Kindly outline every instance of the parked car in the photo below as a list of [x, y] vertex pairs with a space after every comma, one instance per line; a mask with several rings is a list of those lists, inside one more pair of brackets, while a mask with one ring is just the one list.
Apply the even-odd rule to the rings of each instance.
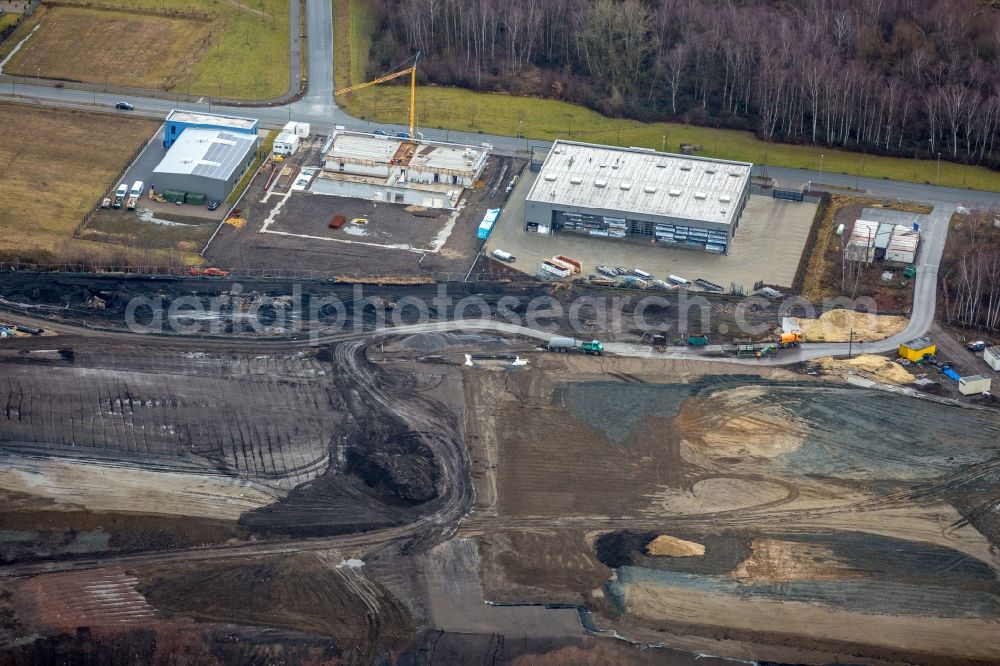
[[388, 136], [387, 132], [384, 131], [379, 129], [377, 129], [373, 131], [374, 136], [375, 135], [382, 136]]
[[121, 102], [116, 103], [115, 108], [119, 110], [127, 110], [129, 111], [134, 110], [134, 105], [130, 103], [123, 101], [119, 101]]
[[214, 211], [220, 207], [221, 203], [219, 200], [211, 200], [213, 201], [209, 202], [207, 206], [209, 211]]

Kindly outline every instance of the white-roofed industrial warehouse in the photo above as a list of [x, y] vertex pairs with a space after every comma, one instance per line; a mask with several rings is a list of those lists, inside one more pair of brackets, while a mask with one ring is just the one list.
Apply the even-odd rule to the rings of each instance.
[[214, 129], [186, 128], [176, 139], [166, 155], [153, 171], [152, 184], [158, 192], [170, 191], [203, 195], [208, 200], [225, 200], [233, 190], [254, 160], [258, 137], [252, 134]]
[[557, 140], [553, 145], [525, 202], [525, 229], [545, 233], [572, 232], [603, 238], [640, 240], [670, 246], [683, 246], [718, 253], [727, 253], [749, 195], [751, 163], [665, 153], [639, 148], [623, 148]]

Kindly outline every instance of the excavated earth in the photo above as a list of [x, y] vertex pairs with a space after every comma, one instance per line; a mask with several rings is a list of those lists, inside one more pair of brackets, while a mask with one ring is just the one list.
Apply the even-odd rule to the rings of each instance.
[[[327, 343], [123, 335], [102, 330], [4, 341], [0, 353], [0, 661], [19, 664], [88, 659], [95, 663], [161, 663], [182, 652], [194, 663], [730, 663], [734, 660], [787, 663], [997, 663], [1000, 651], [992, 638], [1000, 618], [1000, 494], [1000, 414], [982, 406], [959, 407], [886, 390], [862, 389], [828, 376], [712, 361], [614, 358], [540, 352], [536, 343], [492, 334], [449, 333]], [[125, 306], [109, 297], [103, 310], [88, 310], [85, 320], [116, 327]], [[52, 294], [20, 294], [61, 303], [63, 284]], [[205, 298], [220, 294], [218, 284], [201, 280]], [[521, 287], [503, 286], [490, 295], [496, 301]]]

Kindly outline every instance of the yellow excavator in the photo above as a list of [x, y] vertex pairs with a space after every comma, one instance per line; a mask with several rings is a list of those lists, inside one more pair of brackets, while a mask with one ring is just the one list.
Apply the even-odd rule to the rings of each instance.
[[352, 85], [335, 91], [334, 95], [346, 94], [361, 89], [376, 85], [410, 74], [410, 95], [409, 118], [409, 139], [415, 139], [415, 86], [417, 66], [421, 54], [418, 50], [414, 58], [413, 66], [377, 78], [371, 81]]

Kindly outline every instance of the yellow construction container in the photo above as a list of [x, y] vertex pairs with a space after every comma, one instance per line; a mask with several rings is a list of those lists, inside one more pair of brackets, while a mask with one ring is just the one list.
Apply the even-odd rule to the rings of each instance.
[[917, 338], [904, 343], [900, 344], [898, 352], [900, 357], [907, 359], [912, 362], [916, 362], [922, 360], [926, 355], [936, 355], [936, 346], [930, 338]]

